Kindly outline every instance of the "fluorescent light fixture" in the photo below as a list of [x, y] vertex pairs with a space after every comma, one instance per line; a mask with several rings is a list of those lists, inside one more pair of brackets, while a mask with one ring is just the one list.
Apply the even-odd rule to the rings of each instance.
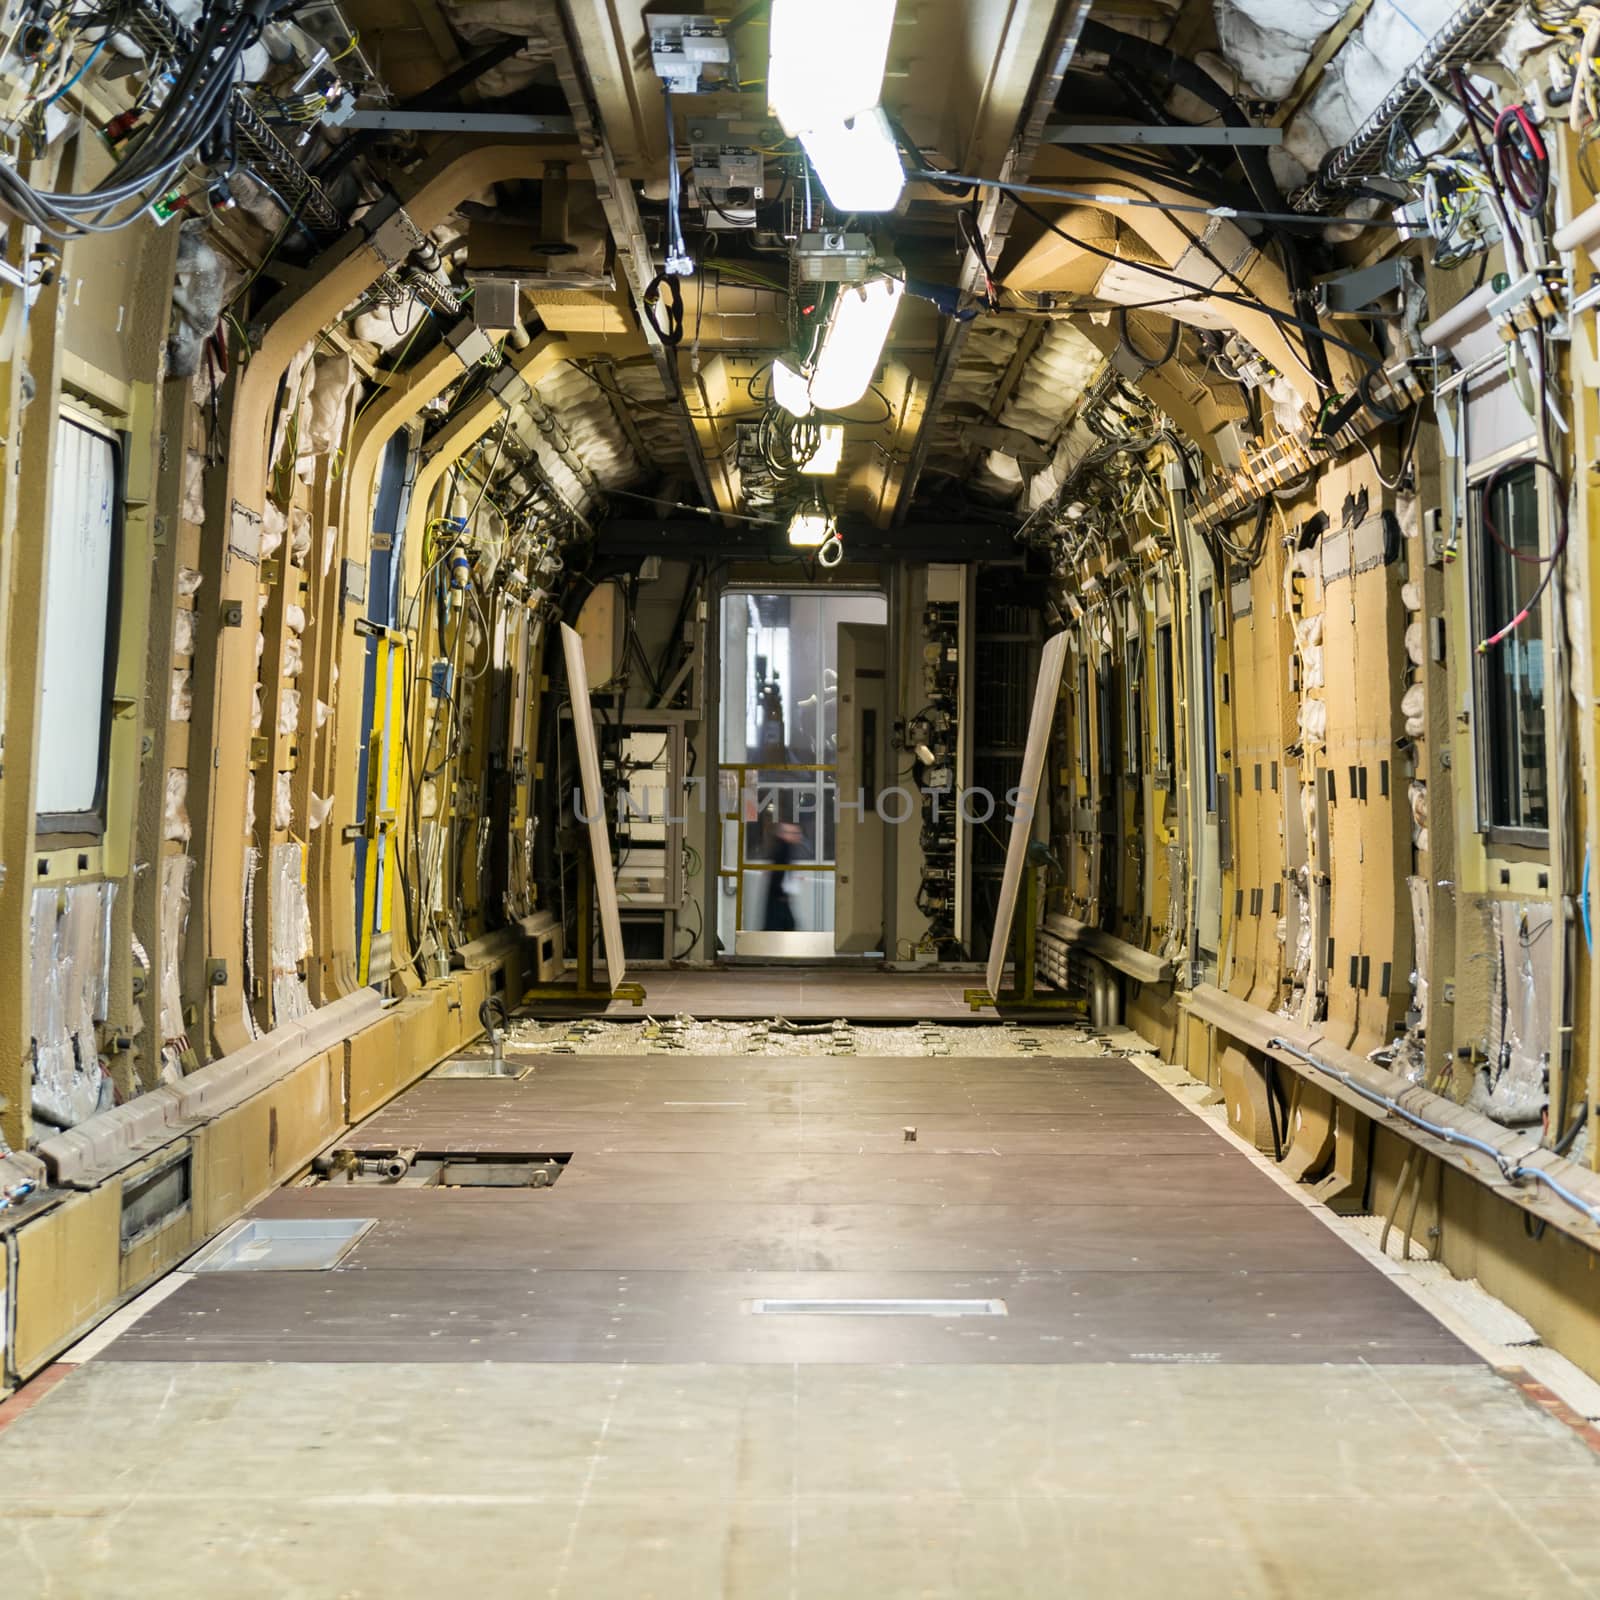
[[810, 402], [821, 411], [837, 411], [854, 404], [865, 393], [877, 369], [903, 290], [903, 284], [895, 278], [879, 277], [858, 286], [842, 285], [833, 307], [810, 386]]
[[769, 104], [790, 138], [819, 125], [841, 123], [876, 105], [880, 98], [895, 10], [895, 0], [773, 0], [770, 16]]
[[803, 474], [814, 476], [830, 476], [837, 472], [841, 463], [844, 440], [844, 428], [833, 423], [820, 426], [820, 442], [817, 449], [800, 469]]
[[797, 418], [809, 416], [813, 408], [807, 380], [779, 357], [773, 361], [770, 386], [772, 397], [778, 404]]
[[792, 546], [804, 548], [815, 548], [824, 544], [832, 534], [833, 520], [825, 506], [817, 499], [803, 504], [796, 510], [789, 525], [789, 541]]
[[905, 176], [898, 147], [881, 107], [874, 106], [856, 115], [852, 121], [827, 122], [800, 134], [800, 141], [835, 209], [843, 214], [887, 212], [894, 209], [904, 188]]

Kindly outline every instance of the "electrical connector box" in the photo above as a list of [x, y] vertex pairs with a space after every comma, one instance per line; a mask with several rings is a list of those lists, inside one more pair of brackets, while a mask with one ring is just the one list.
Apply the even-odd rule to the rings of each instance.
[[764, 160], [751, 135], [736, 132], [735, 119], [726, 116], [692, 121], [688, 128], [692, 161], [692, 179], [697, 190], [707, 191], [722, 200], [731, 191], [744, 191], [751, 201], [764, 198]]
[[795, 249], [796, 272], [802, 281], [812, 283], [856, 283], [865, 281], [869, 275], [877, 253], [870, 236], [862, 233], [839, 231], [801, 233]]
[[520, 327], [519, 300], [521, 284], [514, 279], [483, 277], [473, 279], [473, 318], [478, 330], [501, 333]]
[[730, 49], [719, 24], [704, 15], [664, 14], [648, 17], [652, 67], [670, 93], [693, 94], [699, 92], [703, 75], [708, 67], [726, 67], [730, 60]]
[[453, 682], [454, 666], [449, 660], [437, 659], [430, 666], [430, 689], [432, 697], [436, 699], [449, 698], [453, 691]]

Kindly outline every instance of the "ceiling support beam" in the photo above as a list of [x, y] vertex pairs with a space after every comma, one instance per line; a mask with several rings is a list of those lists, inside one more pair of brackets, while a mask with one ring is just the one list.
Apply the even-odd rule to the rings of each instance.
[[1059, 145], [1153, 145], [1195, 147], [1204, 146], [1276, 146], [1282, 143], [1283, 133], [1280, 127], [1255, 127], [1113, 124], [1060, 124], [1045, 128], [1041, 142]]
[[535, 12], [551, 54], [615, 246], [617, 259], [629, 288], [635, 312], [666, 391], [676, 401], [676, 415], [692, 475], [705, 503], [727, 513], [737, 509], [738, 494], [722, 456], [707, 458], [687, 406], [676, 350], [663, 343], [643, 305], [645, 291], [657, 273], [631, 184], [620, 176], [610, 145], [594, 111], [590, 93], [560, 0], [536, 0]]
[[[1206, 321], [1235, 328], [1285, 376], [1307, 406], [1316, 407], [1322, 398], [1299, 349], [1306, 336], [1286, 328], [1278, 318], [1293, 314], [1293, 298], [1281, 268], [1232, 223], [1223, 220], [1202, 236], [1179, 216], [1149, 205], [1117, 207], [1115, 221], [1144, 242], [1159, 264], [1158, 272], [1148, 272], [1136, 257], [1111, 262], [1079, 245], [1080, 236], [1046, 231], [1006, 270], [1007, 285], [1020, 291], [1081, 291], [1080, 273], [1091, 262], [1101, 300], [1133, 305], [1174, 296], [1171, 280], [1158, 275], [1164, 271], [1198, 287], [1187, 301], [1175, 300], [1166, 313], [1180, 320], [1201, 321], [1200, 307], [1214, 286], [1234, 298], [1208, 303]], [[1154, 180], [1134, 182], [1083, 152], [1050, 151], [1043, 162], [1046, 175], [1075, 186], [1088, 183], [1096, 192], [1142, 200], [1183, 200], [1180, 191]], [[1347, 351], [1331, 344], [1325, 347], [1336, 390], [1352, 393], [1363, 370]], [[1359, 334], [1341, 330], [1341, 338], [1359, 341]]]
[[[1014, 136], [999, 169], [1003, 181], [1027, 182], [1049, 117], [1074, 54], [1092, 0], [1062, 0], [1036, 78], [1022, 102]], [[911, 451], [896, 507], [896, 522], [905, 522], [931, 446], [934, 427], [960, 360], [971, 322], [952, 322], [945, 327], [932, 385], [923, 408], [923, 422]], [[1015, 202], [1002, 189], [987, 190], [980, 204], [978, 227], [991, 268], [998, 262], [1016, 214]], [[984, 268], [977, 251], [967, 250], [959, 285], [963, 296], [975, 295], [983, 282]], [[967, 151], [963, 156], [983, 158], [983, 151]], [[967, 165], [966, 170], [978, 172], [980, 164]]]
[[360, 131], [442, 132], [476, 134], [571, 134], [574, 130], [573, 118], [490, 111], [399, 109], [357, 109], [346, 116], [341, 126]]

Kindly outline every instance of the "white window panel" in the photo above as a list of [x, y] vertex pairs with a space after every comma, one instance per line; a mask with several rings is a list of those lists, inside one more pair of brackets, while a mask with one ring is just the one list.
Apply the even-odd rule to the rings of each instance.
[[54, 496], [45, 584], [43, 684], [36, 803], [37, 814], [48, 817], [94, 813], [99, 805], [107, 691], [107, 660], [117, 508], [116, 446], [108, 436], [64, 415], [58, 433], [55, 461]]

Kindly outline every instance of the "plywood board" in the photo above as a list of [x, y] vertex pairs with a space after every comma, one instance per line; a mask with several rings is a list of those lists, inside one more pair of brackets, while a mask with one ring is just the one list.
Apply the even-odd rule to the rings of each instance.
[[622, 985], [626, 972], [620, 916], [615, 891], [615, 876], [606, 824], [604, 795], [594, 731], [583, 639], [572, 627], [562, 623], [562, 640], [578, 753], [594, 873], [595, 889], [601, 916], [601, 929], [610, 988], [614, 991]]
[[1035, 815], [1048, 742], [1066, 654], [1068, 635], [1064, 629], [1047, 640], [1042, 651], [1020, 781], [1018, 800], [1011, 819], [1011, 831], [986, 974], [986, 987], [991, 996], [998, 994]]

